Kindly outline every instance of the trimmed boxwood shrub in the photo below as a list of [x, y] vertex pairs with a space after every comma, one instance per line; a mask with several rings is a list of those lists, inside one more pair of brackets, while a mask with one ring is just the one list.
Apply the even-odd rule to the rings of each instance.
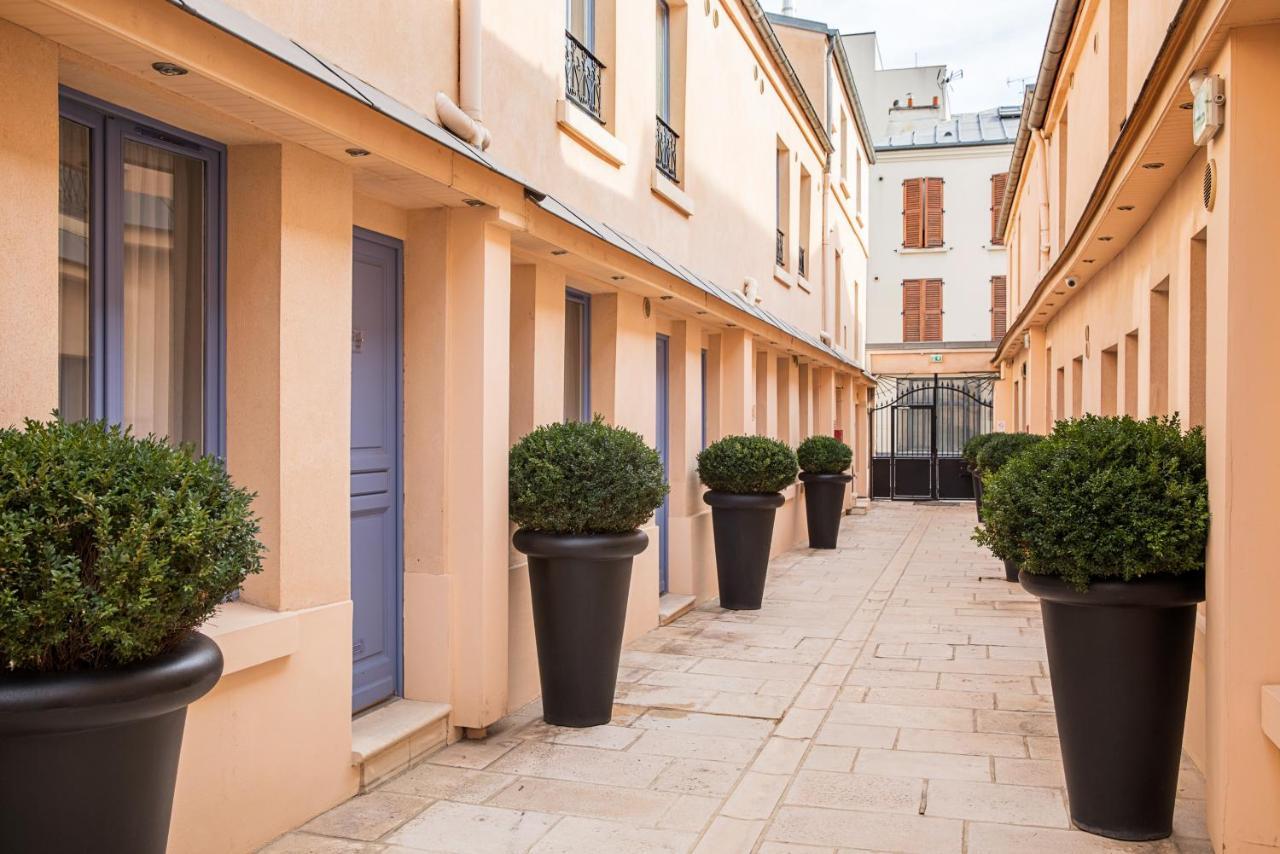
[[1051, 436], [1022, 450], [984, 482], [984, 528], [975, 531], [974, 540], [990, 547], [997, 556], [1018, 561], [1025, 572], [1058, 576], [1081, 591], [1094, 579], [1131, 580], [1150, 575], [1203, 571], [1209, 520], [1204, 437], [1200, 428], [1184, 433], [1176, 417], [1137, 421], [1129, 417], [1090, 417], [1058, 422]]
[[965, 442], [962, 448], [961, 455], [963, 460], [967, 463], [971, 470], [976, 470], [978, 463], [978, 457], [982, 447], [994, 436], [999, 434], [991, 433], [984, 433], [973, 436]]
[[509, 511], [511, 520], [522, 528], [545, 533], [571, 535], [628, 533], [646, 522], [669, 492], [659, 454], [637, 433], [607, 424], [599, 414], [590, 422], [555, 423], [534, 429], [511, 448], [509, 458]]
[[852, 465], [852, 450], [847, 444], [831, 436], [815, 435], [802, 441], [795, 452], [799, 467], [805, 472], [812, 474], [839, 474], [845, 472]]
[[24, 429], [0, 429], [0, 664], [12, 670], [59, 671], [127, 665], [166, 652], [209, 616], [251, 574], [262, 568], [258, 521], [249, 507], [254, 495], [234, 485], [218, 459], [194, 456], [189, 447], [176, 448], [157, 437], [137, 438], [125, 430], [100, 424], [26, 421]]
[[988, 477], [998, 470], [1014, 456], [1025, 449], [1044, 440], [1043, 435], [1028, 433], [989, 433], [989, 440], [981, 445], [976, 460], [978, 469], [984, 477]]
[[798, 471], [798, 464], [795, 453], [784, 443], [767, 437], [739, 435], [725, 437], [711, 444], [698, 455], [698, 472], [701, 482], [714, 491], [742, 494], [761, 494], [778, 492], [795, 481]]

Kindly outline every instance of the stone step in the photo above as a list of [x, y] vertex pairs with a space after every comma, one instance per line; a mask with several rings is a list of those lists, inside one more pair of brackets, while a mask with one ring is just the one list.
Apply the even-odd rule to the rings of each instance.
[[674, 621], [693, 608], [696, 600], [694, 596], [688, 595], [667, 593], [662, 595], [659, 602], [659, 624], [664, 626]]
[[366, 791], [377, 783], [416, 764], [447, 744], [450, 730], [448, 722], [451, 705], [396, 698], [361, 714], [352, 720], [352, 765], [360, 771], [360, 792]]

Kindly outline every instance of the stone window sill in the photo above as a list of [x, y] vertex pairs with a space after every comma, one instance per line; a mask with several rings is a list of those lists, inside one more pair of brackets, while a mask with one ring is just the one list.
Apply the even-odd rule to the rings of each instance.
[[296, 612], [271, 610], [232, 600], [222, 605], [200, 630], [216, 642], [221, 650], [224, 658], [223, 677], [294, 654], [299, 646], [299, 620]]
[[566, 100], [562, 99], [557, 101], [557, 123], [560, 129], [572, 137], [593, 153], [615, 167], [623, 165], [627, 159], [627, 150], [624, 144], [584, 110]]
[[775, 264], [774, 273], [774, 279], [781, 284], [789, 288], [797, 283], [797, 278], [790, 272], [784, 268]]
[[948, 244], [940, 247], [916, 248], [907, 248], [899, 247], [894, 251], [901, 255], [934, 254], [948, 253], [951, 248]]
[[689, 217], [694, 214], [694, 202], [691, 196], [680, 188], [681, 187], [661, 172], [656, 167], [652, 170], [651, 179], [651, 188], [652, 192], [684, 216]]

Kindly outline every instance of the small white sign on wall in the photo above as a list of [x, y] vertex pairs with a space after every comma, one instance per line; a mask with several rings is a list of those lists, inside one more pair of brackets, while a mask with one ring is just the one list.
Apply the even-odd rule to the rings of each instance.
[[1203, 146], [1214, 137], [1223, 124], [1223, 107], [1225, 99], [1222, 77], [1211, 75], [1202, 79], [1193, 89], [1192, 118], [1193, 141], [1198, 146]]

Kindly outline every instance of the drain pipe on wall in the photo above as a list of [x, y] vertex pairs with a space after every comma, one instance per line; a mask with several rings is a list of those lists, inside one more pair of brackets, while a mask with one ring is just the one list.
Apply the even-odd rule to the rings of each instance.
[[460, 105], [453, 102], [445, 92], [437, 92], [435, 102], [438, 117], [442, 125], [453, 134], [482, 150], [487, 149], [492, 141], [492, 135], [482, 122], [482, 42], [483, 38], [482, 19], [482, 0], [459, 0], [458, 88]]
[[[840, 318], [834, 317], [834, 287], [838, 286], [834, 274], [836, 248], [832, 239], [833, 228], [830, 207], [834, 200], [833, 170], [836, 160], [834, 150], [827, 154], [827, 167], [824, 171], [821, 211], [822, 259], [822, 297], [820, 335], [829, 344], [834, 343], [834, 331], [840, 326]], [[833, 108], [832, 91], [834, 83], [832, 68], [833, 63], [832, 42], [829, 36], [826, 47], [826, 91], [824, 124], [829, 134], [832, 130], [833, 120]], [[790, 14], [794, 14], [793, 7]]]

